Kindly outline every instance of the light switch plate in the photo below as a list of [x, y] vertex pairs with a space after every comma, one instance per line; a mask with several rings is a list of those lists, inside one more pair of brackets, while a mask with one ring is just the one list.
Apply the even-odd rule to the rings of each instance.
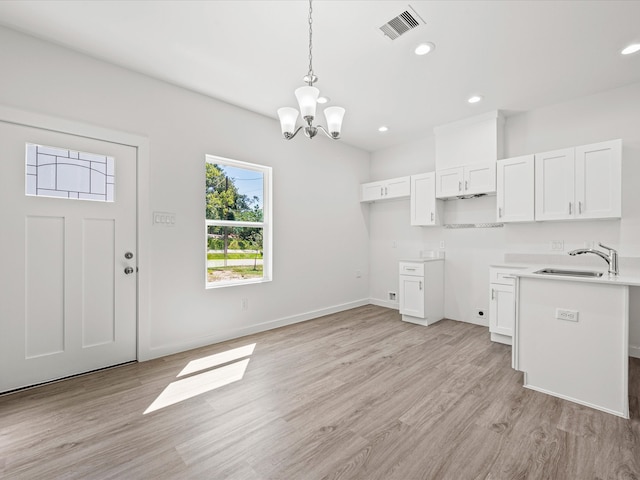
[[171, 212], [153, 212], [152, 220], [154, 225], [158, 225], [167, 226], [173, 227], [176, 222], [176, 214]]

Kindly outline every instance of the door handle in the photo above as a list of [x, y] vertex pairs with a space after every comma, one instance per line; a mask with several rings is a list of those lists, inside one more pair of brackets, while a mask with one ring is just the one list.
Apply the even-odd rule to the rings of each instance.
[[501, 218], [502, 218], [502, 209], [500, 206], [498, 209], [498, 217]]
[[134, 271], [134, 269], [132, 267], [128, 266], [124, 269], [124, 273], [128, 275], [133, 273]]
[[434, 219], [434, 214], [435, 213], [431, 212], [431, 220], [433, 223]]
[[569, 215], [573, 214], [572, 213], [572, 202], [569, 202]]
[[124, 255], [125, 258], [128, 259], [132, 259], [134, 255], [133, 254], [132, 252], [126, 252]]
[[492, 287], [491, 292], [491, 300], [494, 300], [495, 298], [495, 291]]
[[578, 203], [578, 213], [581, 214], [582, 214], [582, 203], [580, 200]]
[[469, 181], [465, 180], [465, 191], [468, 190], [468, 182]]
[[419, 290], [420, 290], [424, 289], [422, 287], [422, 281], [419, 281]]
[[459, 191], [462, 191], [462, 183], [463, 182], [459, 181]]

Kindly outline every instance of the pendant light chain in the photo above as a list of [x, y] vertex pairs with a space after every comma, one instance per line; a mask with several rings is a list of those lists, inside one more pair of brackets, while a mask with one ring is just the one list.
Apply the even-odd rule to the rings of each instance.
[[308, 19], [309, 27], [309, 70], [308, 75], [309, 81], [309, 85], [312, 85], [314, 80], [314, 76], [312, 64], [312, 0], [309, 0], [309, 21]]
[[[312, 52], [313, 40], [312, 0], [309, 0], [308, 22], [309, 28], [309, 65], [308, 74], [304, 76], [303, 80], [307, 85], [296, 89], [295, 93], [300, 107], [299, 111], [290, 107], [281, 107], [278, 111], [283, 136], [287, 140], [293, 139], [301, 130], [308, 139], [314, 138], [318, 132], [322, 132], [328, 137], [334, 140], [339, 140], [345, 108], [337, 106], [329, 106], [323, 110], [327, 121], [327, 129], [321, 125], [314, 125], [317, 103], [325, 103], [329, 100], [325, 97], [323, 101], [319, 96], [319, 88], [312, 86], [318, 79], [314, 73], [312, 64], [313, 58]], [[299, 115], [303, 118], [304, 124], [300, 126], [296, 126]]]

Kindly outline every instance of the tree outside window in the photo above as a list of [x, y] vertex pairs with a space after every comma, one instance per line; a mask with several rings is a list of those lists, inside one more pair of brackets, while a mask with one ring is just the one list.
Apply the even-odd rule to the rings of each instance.
[[206, 286], [216, 286], [270, 280], [270, 198], [271, 168], [207, 155], [205, 188], [206, 220]]

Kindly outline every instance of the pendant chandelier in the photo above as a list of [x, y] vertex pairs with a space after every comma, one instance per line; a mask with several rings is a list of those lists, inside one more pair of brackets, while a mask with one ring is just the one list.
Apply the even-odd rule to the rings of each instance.
[[282, 132], [285, 139], [290, 140], [303, 128], [305, 136], [311, 139], [316, 136], [319, 130], [323, 131], [327, 136], [333, 139], [339, 139], [345, 109], [341, 107], [335, 106], [326, 108], [324, 112], [327, 122], [327, 126], [326, 130], [322, 125], [313, 126], [313, 122], [315, 118], [319, 95], [319, 89], [312, 85], [319, 79], [314, 73], [312, 65], [312, 0], [309, 0], [309, 69], [307, 75], [302, 78], [308, 84], [295, 90], [295, 95], [298, 101], [301, 116], [306, 124], [296, 127], [296, 124], [299, 113], [295, 108], [289, 107], [280, 108], [277, 112], [280, 120]]

